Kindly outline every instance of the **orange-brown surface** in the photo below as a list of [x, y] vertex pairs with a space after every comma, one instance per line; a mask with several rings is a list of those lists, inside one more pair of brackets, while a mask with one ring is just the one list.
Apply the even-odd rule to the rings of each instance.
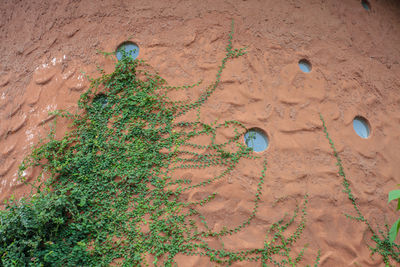
[[[206, 123], [235, 119], [249, 127], [260, 127], [268, 133], [271, 144], [258, 160], [243, 160], [233, 174], [205, 189], [199, 189], [187, 195], [189, 201], [197, 200], [212, 192], [219, 192], [216, 198], [201, 210], [213, 230], [221, 230], [223, 225], [238, 225], [252, 213], [254, 194], [264, 158], [269, 162], [260, 210], [251, 225], [238, 234], [222, 238], [226, 249], [258, 248], [262, 246], [267, 228], [288, 213], [308, 194], [309, 202], [306, 228], [298, 244], [298, 251], [305, 243], [310, 244], [303, 262], [312, 264], [319, 248], [321, 252], [321, 266], [382, 266], [381, 256], [369, 257], [370, 234], [365, 225], [346, 218], [343, 213], [354, 214], [351, 204], [344, 192], [331, 149], [322, 131], [319, 113], [324, 116], [330, 134], [340, 154], [354, 194], [362, 212], [373, 226], [394, 222], [396, 215], [394, 203], [387, 204], [387, 195], [400, 181], [400, 2], [393, 0], [371, 1], [371, 11], [365, 11], [358, 0], [256, 1], [112, 1], [16, 1], [4, 0], [0, 4], [0, 201], [14, 194], [17, 198], [28, 193], [31, 189], [17, 180], [18, 165], [38, 140], [46, 136], [51, 118], [47, 113], [56, 109], [76, 110], [78, 97], [89, 86], [85, 74], [95, 74], [97, 64], [112, 72], [115, 60], [98, 54], [96, 50], [113, 51], [122, 42], [130, 38], [140, 46], [140, 59], [145, 59], [172, 85], [197, 82], [202, 79], [206, 85], [214, 79], [219, 62], [223, 57], [231, 21], [235, 21], [234, 47], [248, 46], [248, 54], [229, 63], [223, 74], [221, 85], [203, 107], [201, 120]], [[367, 118], [373, 129], [369, 139], [360, 139], [353, 130], [352, 120], [357, 114]], [[207, 258], [179, 256], [177, 260], [183, 266], [212, 266]], [[174, 99], [195, 99], [202, 87], [176, 93]], [[314, 66], [309, 74], [301, 72], [296, 62], [306, 57]], [[195, 180], [208, 174], [190, 170], [181, 174]], [[67, 122], [59, 121], [59, 132], [67, 130]], [[34, 172], [24, 174], [31, 180]], [[221, 132], [221, 140], [230, 134]]]

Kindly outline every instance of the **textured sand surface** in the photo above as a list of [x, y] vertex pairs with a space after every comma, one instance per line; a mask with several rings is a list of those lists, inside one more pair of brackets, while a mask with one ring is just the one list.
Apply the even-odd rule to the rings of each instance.
[[[47, 113], [57, 109], [76, 110], [76, 101], [89, 84], [85, 76], [96, 73], [96, 63], [111, 72], [115, 59], [96, 54], [97, 50], [112, 51], [122, 42], [130, 38], [140, 46], [140, 58], [145, 59], [172, 85], [197, 82], [202, 79], [206, 85], [214, 79], [218, 65], [223, 56], [231, 21], [235, 19], [234, 47], [248, 46], [248, 54], [228, 64], [223, 74], [221, 85], [202, 109], [201, 120], [206, 123], [238, 120], [249, 128], [258, 126], [268, 133], [270, 145], [258, 160], [243, 160], [232, 175], [208, 187], [192, 191], [186, 196], [189, 201], [195, 201], [213, 192], [218, 192], [217, 198], [201, 210], [212, 230], [221, 230], [224, 225], [233, 226], [245, 220], [252, 212], [254, 195], [263, 160], [267, 159], [268, 167], [261, 205], [258, 214], [251, 225], [238, 234], [222, 238], [226, 249], [258, 248], [262, 246], [266, 231], [270, 225], [293, 211], [305, 194], [310, 195], [306, 229], [298, 243], [298, 252], [305, 243], [310, 244], [302, 264], [312, 264], [319, 248], [321, 252], [321, 266], [383, 266], [382, 259], [377, 255], [372, 259], [369, 254], [370, 235], [365, 225], [345, 218], [344, 213], [354, 214], [351, 203], [345, 195], [331, 149], [323, 133], [319, 113], [323, 115], [342, 160], [354, 194], [364, 215], [375, 226], [395, 222], [395, 203], [387, 204], [387, 195], [400, 181], [400, 2], [393, 0], [371, 1], [371, 11], [366, 11], [358, 0], [344, 1], [329, 0], [281, 1], [112, 1], [16, 1], [4, 0], [0, 5], [0, 202], [13, 194], [18, 198], [31, 190], [17, 180], [18, 165], [30, 151], [32, 145], [47, 134], [52, 117]], [[355, 134], [351, 122], [357, 114], [366, 117], [373, 128], [370, 138], [362, 139]], [[181, 266], [212, 266], [207, 258], [179, 256], [177, 260]], [[176, 174], [198, 181], [212, 175], [215, 170], [187, 170]], [[193, 99], [201, 93], [202, 87], [174, 94], [176, 100]], [[296, 63], [304, 57], [312, 63], [311, 73], [302, 73]], [[69, 128], [67, 122], [59, 121], [58, 134]], [[218, 137], [222, 141], [232, 133], [222, 131]], [[39, 170], [33, 170], [25, 175], [31, 180]], [[222, 245], [218, 242], [214, 243], [215, 249]]]

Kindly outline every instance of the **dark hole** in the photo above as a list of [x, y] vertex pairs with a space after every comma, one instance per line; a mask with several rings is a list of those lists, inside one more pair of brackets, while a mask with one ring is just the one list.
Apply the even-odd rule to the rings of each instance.
[[298, 64], [300, 68], [303, 72], [308, 73], [311, 71], [312, 67], [310, 62], [306, 59], [301, 59], [298, 63]]
[[371, 9], [371, 6], [369, 2], [370, 1], [364, 0], [362, 0], [361, 3], [364, 9], [368, 11], [372, 10]]
[[95, 106], [103, 108], [108, 104], [108, 99], [106, 95], [104, 94], [99, 94], [95, 96], [93, 100], [93, 106]]
[[358, 135], [362, 138], [368, 138], [370, 135], [370, 124], [364, 117], [358, 116], [354, 118], [353, 123], [353, 128], [357, 134]]

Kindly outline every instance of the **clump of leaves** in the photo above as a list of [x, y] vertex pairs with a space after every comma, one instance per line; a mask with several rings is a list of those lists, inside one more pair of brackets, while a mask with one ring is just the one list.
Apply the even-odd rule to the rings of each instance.
[[[232, 49], [232, 28], [225, 54], [213, 83], [206, 87], [198, 99], [190, 103], [173, 101], [167, 96], [170, 90], [192, 88], [200, 83], [179, 87], [168, 86], [162, 77], [149, 71], [149, 66], [142, 60], [133, 60], [127, 56], [117, 63], [114, 72], [91, 80], [91, 87], [79, 98], [80, 113], [74, 114], [59, 111], [56, 115], [71, 119], [74, 128], [59, 141], [52, 130], [48, 139], [36, 147], [31, 156], [24, 161], [20, 169], [21, 175], [26, 168], [37, 167], [43, 170], [32, 185], [36, 192], [27, 200], [8, 203], [5, 211], [0, 211], [0, 253], [2, 265], [104, 266], [112, 263], [133, 266], [150, 264], [171, 266], [177, 254], [206, 256], [213, 262], [229, 265], [236, 261], [260, 261], [277, 265], [296, 264], [302, 259], [305, 247], [297, 256], [291, 256], [290, 248], [299, 238], [305, 225], [306, 199], [301, 212], [301, 218], [291, 235], [283, 235], [283, 231], [296, 224], [297, 208], [292, 219], [287, 222], [281, 221], [273, 225], [269, 232], [275, 234], [271, 237], [267, 236], [265, 246], [259, 249], [235, 251], [213, 249], [209, 244], [210, 239], [235, 234], [248, 226], [255, 217], [260, 203], [267, 166], [266, 161], [259, 178], [252, 214], [242, 223], [231, 229], [225, 227], [219, 232], [210, 231], [206, 219], [197, 209], [216, 198], [216, 191], [198, 202], [189, 202], [182, 200], [182, 194], [187, 191], [206, 186], [229, 175], [242, 158], [255, 158], [251, 149], [243, 145], [240, 139], [247, 130], [241, 123], [234, 120], [208, 126], [200, 121], [201, 106], [212, 94], [219, 84], [222, 72], [227, 62], [246, 53], [244, 48]], [[221, 167], [222, 172], [213, 177], [194, 184], [188, 179], [173, 178], [173, 174], [180, 169], [195, 169]], [[235, 136], [223, 144], [214, 144], [216, 130], [222, 127], [233, 127]], [[197, 119], [193, 121], [177, 121], [190, 110], [197, 110]], [[209, 136], [212, 141], [210, 145], [197, 144], [192, 140], [199, 136]], [[227, 151], [228, 144], [236, 147], [236, 151]], [[197, 148], [206, 149], [204, 153], [195, 152]], [[48, 179], [41, 179], [44, 172], [48, 175]]]

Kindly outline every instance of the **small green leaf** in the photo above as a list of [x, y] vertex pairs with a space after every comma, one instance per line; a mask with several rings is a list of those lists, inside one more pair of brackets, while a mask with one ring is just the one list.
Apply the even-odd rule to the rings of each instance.
[[395, 199], [399, 199], [400, 197], [400, 190], [393, 190], [389, 192], [388, 203]]
[[393, 243], [396, 238], [397, 235], [400, 227], [400, 217], [393, 225], [390, 230], [389, 233], [389, 238], [390, 242], [392, 242]]
[[86, 199], [84, 198], [83, 197], [80, 201], [79, 206], [82, 207], [86, 205]]

